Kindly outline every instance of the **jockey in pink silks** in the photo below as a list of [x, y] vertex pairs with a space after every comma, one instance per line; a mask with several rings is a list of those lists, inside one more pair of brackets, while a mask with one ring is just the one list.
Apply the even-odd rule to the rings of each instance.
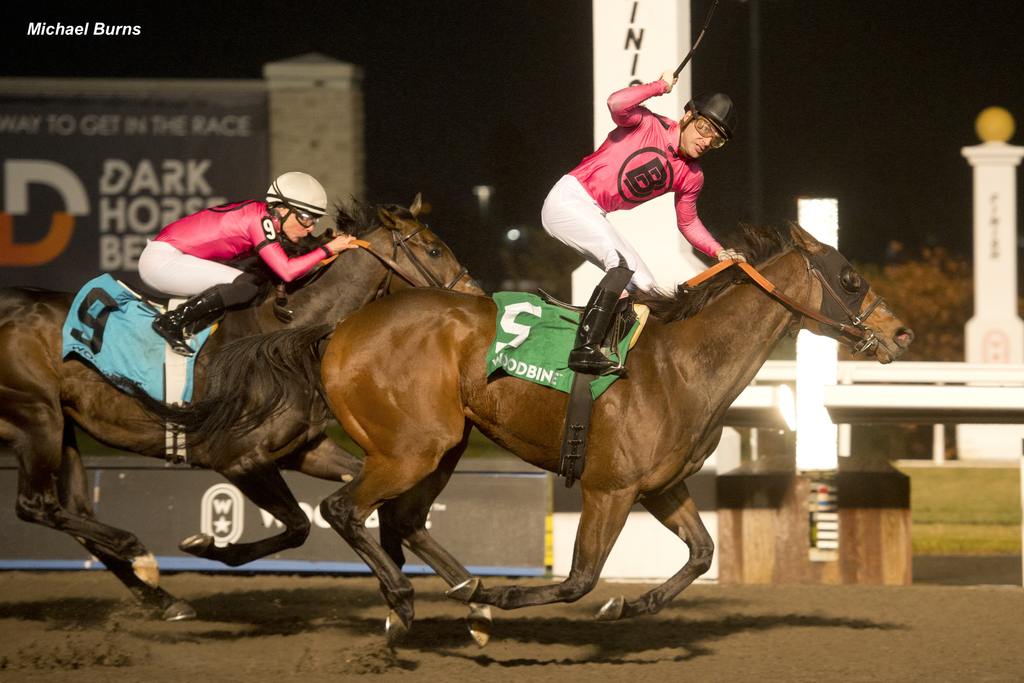
[[229, 261], [254, 251], [282, 281], [289, 282], [306, 274], [322, 261], [341, 251], [355, 247], [352, 235], [342, 235], [301, 256], [290, 258], [279, 241], [282, 237], [294, 242], [311, 233], [320, 217], [326, 213], [327, 197], [322, 185], [310, 175], [300, 172], [288, 172], [278, 177], [268, 189], [265, 199], [232, 203], [202, 210], [167, 225], [142, 251], [138, 265], [141, 279], [148, 285], [168, 294], [191, 297], [179, 306], [156, 317], [152, 327], [178, 354], [190, 356], [194, 353], [184, 338], [221, 315], [226, 309], [249, 305], [261, 290], [258, 277], [225, 264]]
[[613, 319], [616, 305], [627, 285], [645, 291], [655, 288], [654, 278], [634, 248], [618, 235], [605, 215], [610, 212], [629, 209], [672, 190], [675, 194], [675, 209], [678, 229], [694, 247], [717, 260], [744, 259], [737, 251], [723, 248], [705, 227], [697, 215], [696, 202], [705, 178], [696, 160], [709, 149], [719, 148], [732, 137], [736, 117], [730, 97], [720, 93], [697, 96], [686, 105], [684, 117], [678, 121], [658, 115], [641, 105], [648, 98], [670, 92], [676, 81], [671, 69], [654, 82], [625, 88], [610, 95], [607, 103], [615, 126], [602, 145], [556, 183], [543, 204], [541, 219], [546, 231], [606, 272], [582, 315], [575, 346], [569, 357], [569, 367], [578, 372], [598, 375], [621, 372], [622, 368], [601, 353], [601, 343]]

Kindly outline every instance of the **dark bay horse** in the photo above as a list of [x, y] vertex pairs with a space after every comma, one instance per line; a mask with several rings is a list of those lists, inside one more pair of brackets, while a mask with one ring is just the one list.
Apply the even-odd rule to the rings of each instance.
[[[37, 289], [12, 288], [0, 290], [0, 354], [6, 359], [0, 367], [0, 445], [8, 445], [18, 457], [19, 475], [16, 511], [20, 519], [67, 532], [104, 563], [144, 604], [160, 609], [167, 620], [194, 617], [192, 608], [160, 588], [157, 562], [135, 535], [95, 519], [74, 431], [76, 425], [105, 445], [156, 458], [165, 458], [165, 432], [135, 400], [117, 390], [77, 359], [63, 362], [61, 329], [74, 295]], [[290, 406], [262, 424], [214, 448], [202, 443], [191, 449], [190, 465], [216, 470], [285, 526], [282, 532], [264, 540], [218, 547], [208, 535], [188, 537], [180, 546], [189, 553], [235, 566], [304, 543], [311, 525], [282, 478], [279, 467], [341, 483], [354, 477], [362, 464], [323, 433], [329, 414], [310, 408], [315, 389], [296, 376], [281, 389]], [[417, 216], [422, 205], [418, 194], [411, 207], [372, 207], [358, 203], [337, 210], [337, 228], [361, 238], [417, 286], [439, 286], [470, 293], [482, 293], [444, 243]], [[380, 295], [410, 286], [366, 249], [345, 252], [290, 295], [289, 306], [294, 309], [294, 326], [336, 321]], [[284, 327], [274, 315], [273, 295], [257, 307], [229, 312], [200, 354], [196, 372], [196, 400], [203, 398], [207, 358], [228, 341]]]
[[[486, 378], [485, 354], [494, 337], [496, 310], [492, 299], [431, 290], [408, 290], [370, 304], [337, 324], [280, 333], [259, 344], [249, 339], [249, 373], [270, 376], [315, 371], [317, 357], [308, 351], [330, 336], [320, 362], [325, 395], [346, 432], [367, 452], [359, 477], [322, 502], [321, 514], [375, 572], [391, 610], [385, 627], [391, 643], [406, 633], [414, 617], [412, 586], [400, 571], [401, 548], [377, 543], [363, 524], [374, 509], [402, 543], [435, 569], [452, 587], [450, 597], [509, 609], [580, 598], [591, 590], [634, 502], [639, 502], [690, 547], [690, 558], [674, 577], [635, 600], [612, 599], [599, 610], [599, 619], [615, 619], [656, 612], [710, 566], [713, 546], [684, 480], [699, 469], [718, 443], [726, 410], [752, 379], [780, 338], [801, 328], [833, 336], [886, 364], [903, 354], [913, 334], [836, 250], [821, 244], [795, 224], [782, 232], [748, 228], [740, 248], [780, 293], [776, 299], [733, 267], [698, 286], [669, 295], [657, 293], [641, 296], [653, 315], [627, 362], [628, 378], [615, 383], [594, 406], [586, 468], [580, 480], [583, 504], [570, 574], [561, 584], [486, 587], [431, 537], [424, 525], [429, 506], [447, 482], [465, 448], [471, 425], [527, 462], [557, 472], [566, 395], [513, 377]], [[266, 404], [255, 409], [254, 418], [276, 409]], [[839, 323], [826, 328], [816, 317]]]

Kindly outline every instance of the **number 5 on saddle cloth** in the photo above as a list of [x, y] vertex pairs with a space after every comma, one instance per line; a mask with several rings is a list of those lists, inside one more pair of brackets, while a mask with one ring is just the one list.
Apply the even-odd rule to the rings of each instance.
[[[570, 486], [582, 473], [587, 431], [592, 403], [619, 377], [615, 375], [601, 376], [578, 374], [568, 368], [568, 356], [574, 345], [581, 311], [577, 308], [548, 302], [536, 295], [523, 292], [499, 292], [493, 295], [497, 310], [495, 343], [489, 348], [486, 359], [488, 377], [503, 373], [571, 394], [563, 437], [562, 458], [559, 474], [566, 477], [566, 485]], [[649, 312], [645, 306], [635, 304], [620, 312], [605, 341], [618, 361], [624, 364], [629, 350], [639, 337]]]

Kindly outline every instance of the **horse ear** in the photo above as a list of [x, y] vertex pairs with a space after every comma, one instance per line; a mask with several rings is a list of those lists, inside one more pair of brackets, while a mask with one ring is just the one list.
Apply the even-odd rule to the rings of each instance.
[[395, 217], [384, 207], [377, 207], [377, 214], [383, 226], [389, 228], [395, 228], [397, 224]]
[[423, 205], [421, 193], [418, 192], [414, 198], [410, 207], [410, 211], [414, 217], [419, 215]]
[[790, 221], [789, 226], [790, 239], [799, 247], [809, 252], [816, 252], [820, 250], [821, 244], [809, 233], [796, 223]]

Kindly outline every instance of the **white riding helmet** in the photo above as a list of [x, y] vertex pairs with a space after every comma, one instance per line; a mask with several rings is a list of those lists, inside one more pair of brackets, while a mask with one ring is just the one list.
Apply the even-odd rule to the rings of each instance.
[[327, 208], [327, 195], [322, 185], [310, 175], [303, 172], [292, 171], [280, 175], [271, 185], [267, 191], [266, 201], [270, 204], [281, 203], [296, 209], [305, 211], [318, 216], [325, 215]]

